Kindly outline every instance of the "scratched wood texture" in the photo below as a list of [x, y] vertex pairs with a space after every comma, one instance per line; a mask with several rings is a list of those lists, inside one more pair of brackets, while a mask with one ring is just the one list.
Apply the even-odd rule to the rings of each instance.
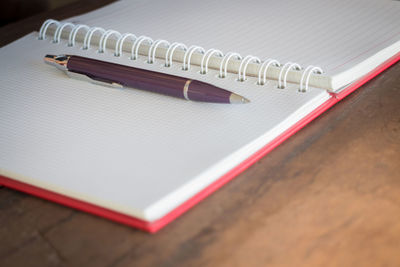
[[[125, 226], [5, 188], [0, 188], [0, 266], [240, 266], [400, 266], [400, 63], [392, 67], [335, 106], [221, 189], [155, 235], [151, 235]], [[43, 20], [49, 17], [61, 19], [96, 8], [110, 1], [81, 1], [51, 14], [44, 13], [0, 29], [0, 44], [3, 45], [39, 27]]]

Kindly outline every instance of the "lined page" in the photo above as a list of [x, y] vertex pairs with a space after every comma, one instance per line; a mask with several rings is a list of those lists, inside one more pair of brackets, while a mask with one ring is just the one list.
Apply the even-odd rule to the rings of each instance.
[[[131, 32], [137, 35], [146, 35], [154, 39], [165, 39], [171, 42], [181, 42], [187, 45], [199, 45], [206, 49], [215, 48], [225, 52], [234, 51], [244, 56], [249, 55], [257, 56], [261, 59], [273, 58], [285, 63], [289, 61], [296, 62], [303, 66], [314, 65], [321, 67], [325, 71], [324, 80], [312, 80], [311, 84], [328, 89], [335, 89], [347, 84], [372, 70], [400, 50], [400, 2], [388, 0], [345, 0], [265, 1], [261, 0], [235, 1], [228, 0], [212, 1], [176, 0], [172, 1], [154, 0], [148, 1], [134, 0], [119, 2], [88, 14], [68, 19], [70, 21], [117, 30], [122, 33]], [[391, 46], [391, 50], [379, 55], [377, 53]], [[374, 61], [364, 62], [375, 55], [378, 57]], [[300, 76], [298, 75], [288, 79], [298, 81]], [[350, 76], [340, 74], [353, 70]], [[251, 66], [248, 72], [253, 72]], [[255, 76], [259, 72], [253, 71]]]
[[[212, 71], [205, 75], [199, 74], [199, 67], [183, 73], [178, 63], [167, 69], [161, 60], [152, 65], [145, 63], [146, 58], [142, 57], [135, 61], [71, 47], [67, 47], [66, 43], [54, 44], [49, 41], [37, 41], [38, 35], [34, 33], [0, 49], [1, 70], [0, 109], [0, 174], [46, 189], [149, 221], [156, 220], [174, 209], [264, 146], [330, 98], [329, 94], [324, 90], [312, 88], [306, 93], [299, 93], [297, 85], [289, 85], [285, 90], [277, 89], [275, 80], [263, 86], [256, 85], [256, 79], [250, 78], [244, 82], [238, 82], [233, 74], [223, 79], [217, 78], [217, 72]], [[58, 69], [43, 62], [44, 54], [74, 54], [167, 73], [213, 83], [250, 99], [251, 103], [240, 105], [198, 103], [132, 89], [114, 89], [71, 79]]]

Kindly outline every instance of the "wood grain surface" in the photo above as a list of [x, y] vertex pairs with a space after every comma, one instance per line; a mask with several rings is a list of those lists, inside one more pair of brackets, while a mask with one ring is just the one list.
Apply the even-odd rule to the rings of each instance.
[[[5, 188], [0, 188], [0, 266], [240, 266], [400, 266], [400, 64], [396, 64], [322, 115], [228, 184], [156, 234], [152, 235], [100, 218]], [[37, 29], [46, 18], [62, 19], [100, 6], [111, 1], [80, 1], [56, 12], [42, 14], [0, 29], [0, 46], [8, 43], [25, 34]]]

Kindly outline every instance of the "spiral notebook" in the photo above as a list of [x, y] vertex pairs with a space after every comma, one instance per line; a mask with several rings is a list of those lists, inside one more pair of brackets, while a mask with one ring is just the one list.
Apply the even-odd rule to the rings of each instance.
[[[60, 21], [49, 19], [38, 30], [0, 49], [0, 76], [2, 83], [0, 91], [0, 184], [151, 232], [157, 231], [234, 177], [341, 99], [400, 59], [400, 2], [375, 0], [285, 1], [164, 1], [160, 0], [144, 1], [135, 0], [117, 2], [89, 13]], [[241, 106], [192, 102], [133, 89], [113, 89], [68, 78], [64, 73], [43, 63], [44, 54], [72, 54], [204, 81], [246, 97], [252, 102]]]

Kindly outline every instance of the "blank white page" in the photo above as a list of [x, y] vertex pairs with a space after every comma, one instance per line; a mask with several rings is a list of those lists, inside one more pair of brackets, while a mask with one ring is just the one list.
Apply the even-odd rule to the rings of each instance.
[[296, 62], [303, 66], [314, 65], [322, 67], [330, 85], [316, 84], [322, 87], [336, 89], [348, 84], [369, 72], [400, 51], [400, 1], [386, 0], [288, 0], [284, 1], [268, 0], [248, 0], [244, 1], [226, 0], [215, 1], [209, 0], [175, 0], [171, 1], [157, 0], [129, 0], [118, 2], [93, 12], [66, 20], [123, 32], [131, 32], [137, 35], [145, 35], [155, 39], [165, 39], [171, 42], [181, 42], [187, 45], [199, 45], [207, 49], [212, 48], [219, 49], [226, 53], [232, 51], [245, 55], [255, 55], [262, 59], [273, 58], [285, 63], [289, 61]]
[[[75, 198], [149, 221], [156, 220], [174, 209], [258, 150], [330, 98], [329, 94], [324, 90], [312, 88], [306, 93], [298, 93], [298, 85], [290, 85], [285, 89], [277, 89], [275, 81], [263, 86], [256, 85], [256, 79], [250, 78], [244, 82], [238, 82], [232, 74], [223, 80], [216, 77], [217, 73], [212, 71], [205, 75], [200, 75], [198, 67], [184, 73], [178, 64], [166, 69], [161, 60], [150, 66], [143, 57], [136, 61], [105, 54], [68, 47], [66, 43], [54, 44], [49, 41], [38, 41], [36, 32], [0, 49], [0, 79], [2, 83], [0, 91], [0, 174]], [[192, 102], [133, 89], [113, 89], [68, 78], [63, 72], [43, 62], [44, 54], [62, 54], [63, 53], [80, 55], [187, 77], [209, 82], [237, 93], [251, 100], [249, 104], [235, 105]]]

